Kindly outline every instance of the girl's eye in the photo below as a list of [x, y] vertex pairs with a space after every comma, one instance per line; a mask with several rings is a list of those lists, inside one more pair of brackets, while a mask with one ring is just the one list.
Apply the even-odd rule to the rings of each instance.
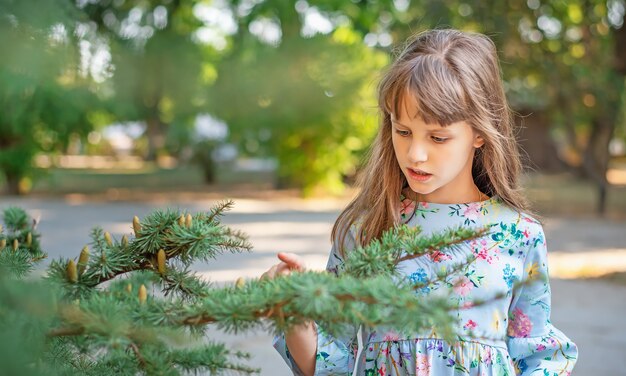
[[401, 130], [396, 130], [396, 133], [403, 137], [404, 137], [408, 136], [410, 132], [409, 131]]
[[433, 141], [435, 141], [437, 143], [442, 143], [446, 141], [447, 139], [448, 138], [444, 138], [433, 136], [432, 137]]

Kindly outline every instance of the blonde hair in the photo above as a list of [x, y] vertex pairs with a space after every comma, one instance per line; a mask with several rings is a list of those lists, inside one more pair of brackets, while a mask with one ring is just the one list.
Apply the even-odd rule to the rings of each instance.
[[391, 114], [398, 114], [404, 95], [410, 92], [418, 103], [419, 115], [425, 123], [437, 123], [443, 126], [460, 121], [467, 121], [484, 139], [484, 145], [476, 150], [473, 161], [472, 172], [474, 181], [480, 190], [490, 196], [496, 195], [509, 206], [521, 212], [528, 212], [529, 206], [518, 185], [518, 179], [523, 167], [513, 131], [514, 121], [504, 93], [495, 45], [486, 35], [447, 29], [424, 31], [410, 39], [404, 49], [382, 78], [378, 87], [378, 104], [381, 120], [378, 132], [367, 156], [367, 162], [357, 179], [358, 194], [341, 213], [334, 225], [330, 239], [337, 243], [341, 254], [345, 256], [344, 241], [350, 227], [358, 221], [355, 237], [356, 245], [366, 245], [372, 240], [381, 236], [383, 232], [400, 222], [398, 207], [402, 190], [408, 183], [396, 159], [392, 142]]

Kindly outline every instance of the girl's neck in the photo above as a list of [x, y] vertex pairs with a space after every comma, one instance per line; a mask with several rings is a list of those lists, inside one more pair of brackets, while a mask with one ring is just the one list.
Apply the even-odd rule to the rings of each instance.
[[405, 187], [402, 192], [403, 196], [413, 201], [420, 202], [427, 202], [437, 204], [457, 204], [462, 203], [481, 202], [490, 199], [490, 197], [480, 191], [476, 185], [474, 185], [473, 190], [465, 194], [459, 196], [453, 199], [438, 199], [432, 200], [428, 198], [421, 194], [415, 192], [409, 187]]

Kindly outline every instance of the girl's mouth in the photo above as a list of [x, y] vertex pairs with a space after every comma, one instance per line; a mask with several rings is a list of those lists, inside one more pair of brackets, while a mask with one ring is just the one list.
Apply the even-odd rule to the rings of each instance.
[[410, 177], [414, 180], [418, 181], [423, 182], [429, 179], [429, 178], [433, 175], [420, 170], [414, 170], [410, 168], [407, 168]]

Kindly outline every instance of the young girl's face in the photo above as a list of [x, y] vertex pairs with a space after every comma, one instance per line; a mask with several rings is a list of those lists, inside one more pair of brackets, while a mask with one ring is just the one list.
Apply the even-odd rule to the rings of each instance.
[[414, 192], [422, 194], [422, 201], [442, 203], [457, 203], [477, 201], [479, 198], [472, 176], [472, 164], [475, 148], [482, 146], [484, 142], [481, 136], [465, 121], [456, 122], [444, 127], [437, 124], [426, 124], [418, 115], [417, 101], [411, 95], [406, 95], [400, 108], [400, 115], [392, 114], [392, 139], [397, 161], [411, 188]]

